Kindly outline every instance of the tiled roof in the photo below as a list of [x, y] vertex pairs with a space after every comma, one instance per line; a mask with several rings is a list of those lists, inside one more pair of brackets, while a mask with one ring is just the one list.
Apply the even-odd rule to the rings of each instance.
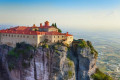
[[67, 33], [53, 32], [43, 32], [35, 31], [31, 31], [31, 29], [32, 27], [18, 26], [19, 27], [9, 28], [11, 29], [0, 30], [0, 33], [6, 33], [17, 34], [21, 34], [34, 35], [60, 35], [73, 36]]
[[8, 33], [17, 34], [21, 34], [34, 35], [45, 35], [45, 32], [33, 31], [29, 30], [32, 28], [30, 27], [26, 27], [22, 26], [20, 27], [16, 27], [4, 30], [0, 30], [0, 33]]
[[73, 36], [67, 33], [66, 33], [54, 32], [46, 32], [46, 35], [62, 35], [69, 36]]

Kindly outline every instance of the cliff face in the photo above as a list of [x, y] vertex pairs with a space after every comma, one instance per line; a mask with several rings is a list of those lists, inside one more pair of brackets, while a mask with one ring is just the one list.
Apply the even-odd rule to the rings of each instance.
[[[28, 51], [26, 51], [26, 47], [24, 47], [25, 45], [23, 47], [19, 47], [13, 50], [16, 52], [16, 53], [10, 52], [12, 53], [7, 53], [13, 49], [9, 47], [1, 45], [0, 48], [0, 80], [90, 80], [90, 78], [91, 74], [95, 73], [96, 67], [96, 59], [94, 55], [95, 54], [91, 54], [91, 49], [88, 45], [88, 47], [80, 48], [82, 47], [77, 47], [76, 50], [73, 50], [73, 48], [68, 48], [65, 46], [58, 44], [60, 45], [50, 46], [49, 48], [45, 47], [40, 47], [36, 49], [32, 49], [32, 48], [29, 49], [27, 48]], [[17, 55], [16, 54], [18, 50], [19, 52], [19, 56]], [[12, 57], [15, 55], [16, 58]], [[25, 50], [25, 51], [21, 51], [21, 50]], [[31, 55], [28, 55], [29, 53]], [[27, 57], [24, 56], [26, 56], [27, 54]], [[11, 56], [8, 56], [9, 55]]]

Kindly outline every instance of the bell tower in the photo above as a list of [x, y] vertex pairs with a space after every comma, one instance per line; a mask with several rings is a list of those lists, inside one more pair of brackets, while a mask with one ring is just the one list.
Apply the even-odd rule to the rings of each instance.
[[49, 22], [47, 20], [45, 23], [45, 26], [49, 26]]

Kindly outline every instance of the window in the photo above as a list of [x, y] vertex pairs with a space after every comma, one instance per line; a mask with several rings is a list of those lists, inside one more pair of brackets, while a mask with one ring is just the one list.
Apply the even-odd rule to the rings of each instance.
[[4, 37], [4, 34], [3, 35]]
[[29, 38], [29, 36], [26, 37]]
[[55, 36], [54, 37], [55, 39]]
[[7, 37], [7, 34], [6, 35]]
[[12, 36], [13, 38], [13, 35]]
[[19, 38], [19, 35], [18, 36]]
[[55, 40], [54, 41], [55, 43]]
[[26, 37], [24, 36], [23, 36], [24, 38]]
[[22, 35], [21, 36], [22, 38]]
[[16, 35], [13, 36], [16, 37]]
[[62, 38], [64, 37], [63, 35]]
[[35, 38], [35, 36], [32, 37]]
[[59, 36], [58, 37], [59, 39]]
[[10, 35], [9, 36], [10, 38]]

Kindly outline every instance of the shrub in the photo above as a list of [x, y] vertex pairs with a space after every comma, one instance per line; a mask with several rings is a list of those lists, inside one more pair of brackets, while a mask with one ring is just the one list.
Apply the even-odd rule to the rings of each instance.
[[46, 44], [41, 46], [44, 48], [48, 48], [50, 47]]
[[68, 79], [72, 78], [73, 74], [72, 71], [69, 70], [68, 73]]
[[20, 62], [23, 67], [27, 67], [28, 65], [28, 68], [30, 64], [30, 60], [33, 58], [34, 54], [33, 51], [35, 48], [34, 47], [30, 45], [25, 43], [26, 42], [20, 42], [22, 43], [17, 43], [15, 48], [12, 50], [8, 52], [8, 57], [7, 55], [8, 59], [8, 66], [11, 71], [14, 67], [15, 69], [19, 67], [20, 64]]
[[9, 57], [10, 56], [12, 56], [18, 58], [19, 54], [15, 53], [14, 50], [14, 49], [8, 52]]
[[79, 44], [78, 43], [78, 47], [84, 48], [89, 46], [87, 44], [86, 41], [82, 40], [81, 40]]
[[97, 68], [96, 71], [96, 73], [92, 75], [92, 78], [95, 80], [114, 80], [109, 76], [107, 75], [102, 72]]
[[72, 67], [73, 65], [72, 61], [69, 61], [68, 64], [69, 67]]

